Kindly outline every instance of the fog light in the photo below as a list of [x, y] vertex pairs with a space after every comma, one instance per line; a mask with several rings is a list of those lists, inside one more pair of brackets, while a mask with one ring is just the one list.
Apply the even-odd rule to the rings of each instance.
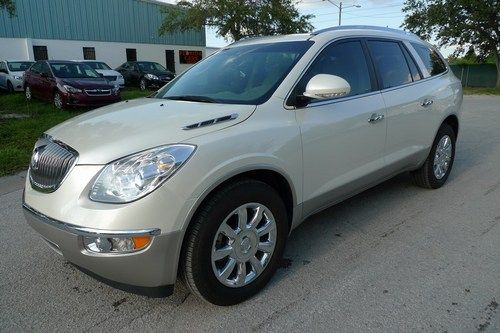
[[151, 236], [124, 236], [122, 237], [112, 237], [108, 238], [104, 237], [84, 237], [84, 245], [87, 250], [92, 252], [103, 253], [128, 253], [141, 250], [148, 246], [151, 242], [152, 238]]

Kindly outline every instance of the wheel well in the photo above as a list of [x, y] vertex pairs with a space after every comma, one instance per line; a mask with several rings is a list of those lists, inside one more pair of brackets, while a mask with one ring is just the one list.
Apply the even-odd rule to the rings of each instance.
[[293, 211], [294, 201], [291, 187], [287, 179], [279, 173], [275, 171], [263, 169], [253, 170], [238, 174], [226, 180], [210, 191], [210, 192], [203, 200], [200, 204], [197, 209], [202, 206], [204, 202], [208, 199], [221, 188], [226, 185], [233, 182], [244, 178], [247, 179], [253, 179], [261, 181], [274, 188], [280, 196], [284, 203], [287, 211], [289, 229], [291, 228], [293, 216]]
[[455, 115], [449, 115], [443, 122], [443, 124], [448, 124], [453, 130], [455, 134], [455, 137], [458, 137], [459, 124], [458, 119]]

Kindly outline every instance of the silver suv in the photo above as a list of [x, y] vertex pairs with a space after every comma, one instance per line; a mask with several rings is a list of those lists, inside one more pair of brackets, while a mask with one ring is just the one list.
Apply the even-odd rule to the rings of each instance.
[[25, 214], [29, 223], [53, 249], [75, 264], [117, 286], [141, 293], [170, 294], [179, 274], [194, 294], [211, 303], [229, 305], [246, 300], [264, 287], [278, 268], [289, 233], [309, 216], [402, 172], [410, 171], [417, 185], [427, 188], [439, 188], [445, 183], [453, 165], [462, 101], [461, 84], [435, 49], [412, 34], [384, 28], [351, 26], [323, 30], [308, 34], [248, 39], [225, 47], [180, 75], [150, 98], [121, 102], [74, 118], [46, 132], [35, 145], [24, 195]]

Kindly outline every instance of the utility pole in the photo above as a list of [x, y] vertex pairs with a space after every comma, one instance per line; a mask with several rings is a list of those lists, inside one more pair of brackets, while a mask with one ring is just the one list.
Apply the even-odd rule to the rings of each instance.
[[331, 0], [326, 0], [327, 1], [338, 8], [339, 10], [339, 26], [341, 25], [342, 11], [343, 9], [355, 7], [355, 8], [359, 8], [362, 6], [360, 5], [355, 5], [343, 6], [343, 4], [341, 1], [338, 6], [336, 3]]

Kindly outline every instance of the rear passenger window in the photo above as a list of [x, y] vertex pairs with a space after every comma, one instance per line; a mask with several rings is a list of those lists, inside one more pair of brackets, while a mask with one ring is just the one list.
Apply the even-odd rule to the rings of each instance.
[[446, 65], [437, 53], [437, 52], [426, 46], [422, 44], [411, 43], [420, 57], [428, 71], [431, 76], [437, 75], [446, 71]]
[[295, 90], [299, 94], [303, 93], [307, 84], [312, 77], [319, 74], [326, 74], [335, 75], [343, 78], [350, 84], [351, 88], [350, 96], [366, 93], [372, 91], [370, 76], [368, 67], [361, 42], [357, 41], [348, 41], [327, 46], [317, 57], [309, 68]]
[[417, 81], [421, 79], [422, 79], [422, 77], [415, 62], [405, 47], [402, 47], [405, 57], [407, 61], [408, 66], [409, 66], [413, 81]]
[[402, 50], [397, 42], [387, 41], [368, 41], [369, 48], [374, 62], [377, 68], [381, 78], [383, 88], [388, 88], [397, 86], [412, 82], [412, 76], [405, 57]]

